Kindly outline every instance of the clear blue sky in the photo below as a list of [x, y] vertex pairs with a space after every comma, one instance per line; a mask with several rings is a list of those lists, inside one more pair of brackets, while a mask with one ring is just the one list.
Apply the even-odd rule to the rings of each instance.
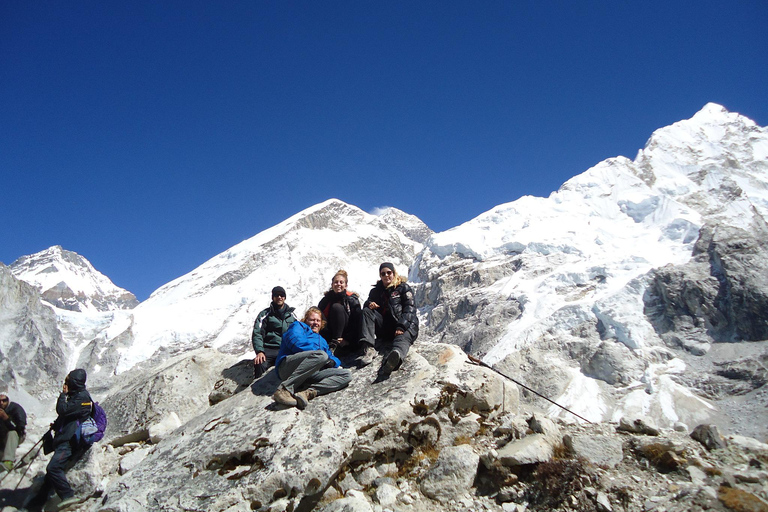
[[0, 1], [0, 261], [7, 263], [57, 244], [83, 255], [116, 283], [145, 300], [152, 291], [239, 242], [316, 203], [335, 197], [368, 210], [391, 205], [419, 217], [434, 230], [443, 231], [524, 194], [546, 196], [569, 178], [612, 156], [634, 157], [654, 130], [693, 115], [708, 102], [717, 102], [764, 125], [768, 124], [768, 3], [764, 1], [460, 1], [127, 1]]

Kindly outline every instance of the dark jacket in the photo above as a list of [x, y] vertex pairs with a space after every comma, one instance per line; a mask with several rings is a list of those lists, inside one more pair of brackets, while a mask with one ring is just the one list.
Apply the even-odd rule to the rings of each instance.
[[256, 353], [263, 352], [265, 347], [277, 350], [280, 346], [283, 333], [288, 329], [289, 325], [297, 320], [294, 314], [294, 308], [290, 307], [286, 304], [280, 309], [276, 309], [274, 303], [271, 303], [269, 307], [260, 312], [254, 324], [252, 335], [252, 345]]
[[361, 308], [359, 297], [356, 293], [347, 290], [347, 291], [338, 294], [332, 291], [327, 291], [316, 307], [321, 310], [325, 318], [327, 319], [331, 304], [340, 303], [345, 307], [348, 317], [354, 317], [360, 314]]
[[26, 412], [19, 404], [10, 401], [5, 410], [5, 411], [9, 418], [3, 421], [5, 427], [7, 431], [16, 431], [20, 438], [24, 436], [27, 421]]
[[386, 321], [394, 322], [396, 326], [405, 331], [411, 331], [414, 337], [418, 336], [419, 324], [412, 288], [405, 281], [395, 286], [386, 289], [380, 279], [371, 291], [363, 307], [367, 308], [370, 302], [375, 302], [381, 307], [380, 312], [384, 316]]
[[82, 369], [76, 369], [69, 373], [66, 380], [69, 392], [60, 394], [56, 406], [57, 418], [52, 425], [55, 432], [54, 447], [72, 440], [75, 436], [79, 424], [90, 416], [92, 408], [92, 399], [85, 386], [86, 378], [86, 372]]

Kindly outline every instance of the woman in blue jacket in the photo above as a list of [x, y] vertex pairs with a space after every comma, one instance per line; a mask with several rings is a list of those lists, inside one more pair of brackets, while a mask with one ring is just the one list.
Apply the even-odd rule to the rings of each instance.
[[310, 400], [319, 395], [327, 394], [346, 387], [351, 380], [351, 371], [341, 368], [341, 363], [331, 352], [326, 341], [319, 333], [323, 326], [322, 312], [317, 307], [310, 307], [301, 322], [293, 322], [283, 336], [275, 366], [282, 383], [273, 396], [273, 400], [281, 404], [304, 409]]

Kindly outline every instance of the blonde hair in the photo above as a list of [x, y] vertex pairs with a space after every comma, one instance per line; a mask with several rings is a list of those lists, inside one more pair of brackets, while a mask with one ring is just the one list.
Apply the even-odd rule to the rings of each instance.
[[326, 321], [323, 314], [321, 310], [315, 306], [311, 306], [313, 307], [308, 308], [303, 317], [301, 321], [306, 324], [310, 314], [315, 313], [319, 314], [321, 321], [321, 331], [326, 325]]
[[[398, 274], [398, 273], [394, 268], [393, 271], [393, 280], [391, 285], [387, 287], [387, 289], [392, 288], [399, 286], [399, 285], [407, 282], [407, 277], [404, 277]], [[377, 283], [373, 285], [376, 286]]]

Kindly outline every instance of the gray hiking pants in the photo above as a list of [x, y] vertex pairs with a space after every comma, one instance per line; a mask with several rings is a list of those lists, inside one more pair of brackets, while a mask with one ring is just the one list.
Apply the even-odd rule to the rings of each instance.
[[398, 336], [394, 335], [397, 327], [394, 322], [384, 318], [378, 310], [373, 310], [369, 308], [363, 308], [362, 333], [361, 344], [362, 342], [374, 347], [377, 334], [380, 343], [380, 347], [387, 346], [391, 346], [391, 349], [398, 352], [401, 360], [404, 360], [408, 353], [411, 346], [416, 338], [412, 329], [409, 330]]
[[351, 372], [347, 369], [334, 367], [330, 368], [324, 368], [330, 359], [322, 349], [302, 352], [288, 356], [280, 362], [277, 372], [282, 384], [289, 392], [294, 393], [310, 387], [314, 389], [321, 395], [330, 393], [346, 387], [351, 380]]
[[2, 461], [15, 461], [15, 453], [20, 443], [23, 442], [24, 438], [20, 438], [17, 432], [13, 430], [8, 431], [5, 446], [3, 452]]

